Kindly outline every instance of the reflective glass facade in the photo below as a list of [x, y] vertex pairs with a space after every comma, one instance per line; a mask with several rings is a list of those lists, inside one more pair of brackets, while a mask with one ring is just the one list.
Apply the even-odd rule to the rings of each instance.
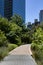
[[25, 19], [25, 0], [13, 0], [13, 15], [14, 13], [18, 14], [23, 17], [24, 21]]
[[4, 0], [0, 0], [0, 15], [3, 16], [4, 16]]
[[43, 10], [40, 10], [39, 17], [39, 21], [42, 22], [43, 22]]
[[12, 15], [12, 5], [13, 1], [11, 0], [4, 0], [4, 17], [7, 17], [9, 20]]
[[17, 14], [21, 16], [21, 18], [22, 16], [25, 21], [25, 0], [0, 0], [0, 15], [1, 15], [8, 18], [9, 19], [12, 15]]

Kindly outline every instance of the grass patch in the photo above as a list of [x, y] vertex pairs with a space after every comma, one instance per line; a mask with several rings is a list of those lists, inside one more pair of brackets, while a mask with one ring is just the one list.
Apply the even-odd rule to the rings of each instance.
[[8, 44], [8, 51], [10, 51], [16, 48], [17, 47], [19, 46], [15, 44]]
[[15, 44], [8, 44], [8, 47], [0, 47], [0, 60], [1, 60], [6, 56], [7, 56], [9, 52], [19, 46]]

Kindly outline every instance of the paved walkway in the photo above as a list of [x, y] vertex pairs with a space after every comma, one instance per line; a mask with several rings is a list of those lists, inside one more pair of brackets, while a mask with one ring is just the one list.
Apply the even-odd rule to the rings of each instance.
[[19, 47], [13, 50], [8, 54], [12, 55], [32, 55], [31, 48], [30, 49], [31, 45], [29, 44], [25, 45], [22, 45]]
[[4, 58], [4, 61], [0, 62], [0, 65], [37, 65], [35, 61], [31, 56], [30, 45], [23, 45], [19, 47], [10, 52], [8, 56]]

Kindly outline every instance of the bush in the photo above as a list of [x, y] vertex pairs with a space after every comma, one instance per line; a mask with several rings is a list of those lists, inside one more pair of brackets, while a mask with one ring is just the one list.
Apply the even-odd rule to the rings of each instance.
[[41, 49], [42, 47], [42, 45], [39, 45], [35, 43], [32, 43], [31, 48], [33, 51], [36, 51]]
[[32, 43], [31, 48], [32, 50], [36, 50], [36, 44], [34, 43]]
[[8, 33], [10, 29], [9, 28], [9, 24], [10, 24], [8, 20], [9, 19], [3, 18], [1, 18], [0, 21], [0, 29], [6, 33]]
[[19, 46], [15, 44], [8, 44], [8, 50], [10, 51], [16, 48], [17, 47]]
[[22, 45], [21, 40], [22, 39], [18, 36], [17, 38], [16, 36], [16, 43], [18, 46]]
[[37, 62], [38, 64], [40, 61], [41, 65], [43, 65], [43, 44], [40, 44], [32, 43], [31, 47], [33, 54], [33, 56]]
[[22, 43], [26, 44], [30, 44], [32, 40], [31, 41], [31, 37], [27, 31], [26, 33], [22, 33], [21, 37]]
[[8, 51], [6, 47], [1, 47], [0, 50], [0, 60], [4, 58], [8, 53]]
[[0, 47], [3, 46], [7, 46], [7, 39], [4, 33], [0, 30]]

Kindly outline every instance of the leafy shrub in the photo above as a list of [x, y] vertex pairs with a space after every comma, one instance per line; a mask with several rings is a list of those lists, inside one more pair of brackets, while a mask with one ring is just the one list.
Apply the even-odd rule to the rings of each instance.
[[9, 24], [10, 24], [6, 18], [0, 18], [0, 29], [6, 33], [9, 32]]
[[33, 54], [33, 56], [39, 65], [39, 61], [40, 63], [40, 65], [43, 65], [43, 30], [41, 28], [37, 28], [39, 29], [36, 29], [36, 31], [33, 35], [34, 39], [33, 39], [31, 47]]
[[21, 39], [18, 35], [16, 38], [16, 43], [18, 46], [22, 45], [21, 40]]
[[3, 46], [7, 46], [7, 39], [4, 33], [0, 30], [0, 47]]
[[30, 32], [24, 32], [26, 33], [22, 33], [21, 37], [22, 43], [29, 44], [30, 44], [32, 40], [31, 41], [31, 37], [29, 33]]
[[10, 51], [16, 48], [17, 47], [19, 46], [15, 44], [8, 44], [8, 51]]
[[33, 43], [31, 47], [33, 54], [33, 56], [37, 62], [38, 64], [40, 61], [41, 65], [43, 65], [43, 45], [39, 45], [35, 43]]
[[0, 60], [4, 58], [8, 53], [8, 51], [6, 47], [1, 47], [0, 50]]
[[18, 25], [13, 22], [11, 22], [10, 25], [10, 29], [9, 33], [6, 34], [6, 35], [10, 42], [15, 44], [19, 43], [19, 39], [17, 38], [20, 38], [20, 33], [22, 29], [22, 28], [18, 26]]

